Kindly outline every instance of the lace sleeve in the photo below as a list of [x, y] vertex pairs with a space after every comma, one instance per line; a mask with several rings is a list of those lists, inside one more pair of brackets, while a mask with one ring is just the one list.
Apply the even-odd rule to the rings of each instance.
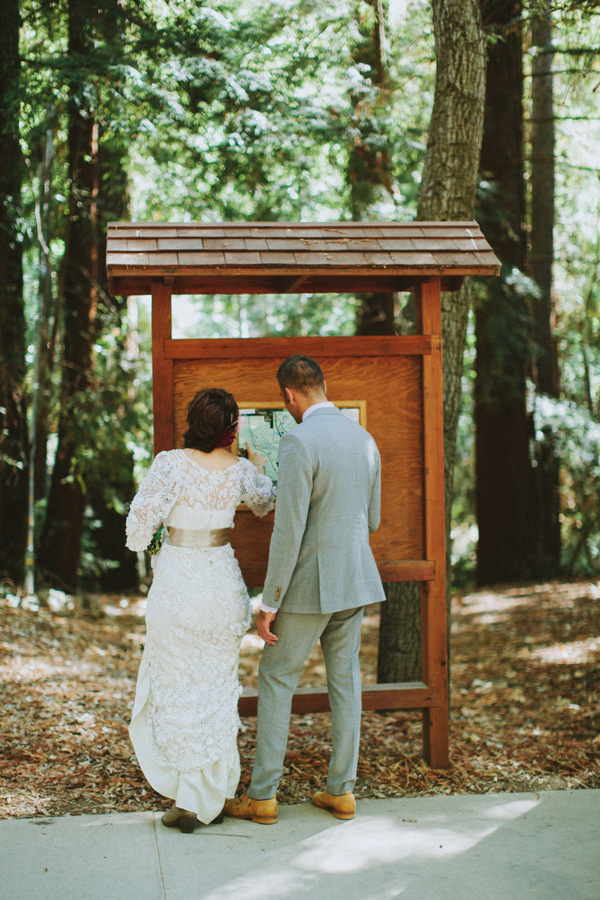
[[243, 460], [242, 479], [242, 496], [241, 501], [249, 507], [256, 516], [263, 517], [274, 507], [275, 489], [269, 477], [258, 472], [257, 468], [249, 460]]
[[167, 452], [162, 452], [157, 455], [150, 468], [146, 477], [132, 502], [126, 522], [126, 546], [133, 551], [141, 551], [147, 547], [160, 524], [165, 522], [177, 498], [180, 485], [176, 470]]

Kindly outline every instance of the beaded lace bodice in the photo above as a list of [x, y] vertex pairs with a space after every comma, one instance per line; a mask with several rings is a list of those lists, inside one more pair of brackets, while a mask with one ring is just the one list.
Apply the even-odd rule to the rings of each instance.
[[127, 521], [127, 547], [137, 551], [145, 549], [161, 522], [178, 528], [201, 529], [218, 529], [232, 526], [236, 507], [243, 502], [258, 516], [264, 516], [273, 506], [273, 488], [269, 479], [259, 473], [253, 464], [242, 458], [224, 470], [208, 471], [187, 456], [182, 449], [158, 453], [146, 478], [132, 504]]

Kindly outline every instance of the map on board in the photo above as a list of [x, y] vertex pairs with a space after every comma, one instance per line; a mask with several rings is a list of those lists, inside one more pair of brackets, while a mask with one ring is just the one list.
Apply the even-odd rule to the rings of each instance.
[[[279, 442], [282, 436], [297, 425], [293, 418], [285, 408], [248, 408], [240, 410], [240, 427], [238, 437], [238, 455], [253, 456], [252, 461], [262, 467], [263, 473], [269, 476], [276, 486], [279, 472], [277, 466], [279, 446]], [[358, 423], [360, 411], [357, 407], [341, 407], [341, 412], [349, 418]]]

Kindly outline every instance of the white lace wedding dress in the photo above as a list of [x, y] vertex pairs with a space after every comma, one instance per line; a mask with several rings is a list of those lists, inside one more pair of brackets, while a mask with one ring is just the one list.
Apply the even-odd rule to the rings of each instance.
[[[148, 597], [146, 617], [147, 637], [138, 676], [130, 734], [141, 769], [154, 790], [175, 800], [177, 806], [195, 812], [200, 821], [209, 822], [220, 813], [226, 797], [234, 797], [241, 772], [237, 745], [239, 684], [238, 679], [238, 657], [241, 638], [250, 625], [251, 609], [248, 594], [230, 544], [208, 549], [192, 549], [164, 543], [153, 560], [154, 576]], [[261, 517], [273, 507], [274, 490], [269, 477], [260, 474], [250, 461], [242, 459], [222, 471], [207, 471], [180, 450], [159, 452], [131, 506], [127, 521], [127, 546], [136, 552], [146, 548], [161, 523], [180, 529], [220, 529], [232, 526], [236, 507], [242, 501]]]

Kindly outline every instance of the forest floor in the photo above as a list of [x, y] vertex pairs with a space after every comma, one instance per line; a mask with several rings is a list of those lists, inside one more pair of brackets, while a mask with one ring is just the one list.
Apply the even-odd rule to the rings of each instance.
[[[450, 769], [433, 771], [421, 759], [421, 717], [419, 711], [364, 712], [356, 796], [378, 797], [600, 787], [600, 582], [570, 581], [482, 590], [454, 598], [452, 618]], [[14, 607], [0, 598], [0, 678], [2, 682], [0, 818], [95, 813], [165, 808], [170, 804], [147, 785], [139, 769], [128, 738], [127, 727], [144, 636], [143, 598], [96, 597], [95, 614], [76, 610], [68, 614]], [[329, 714], [293, 716], [284, 777], [277, 797], [285, 803], [306, 800], [315, 788], [323, 786], [330, 749]], [[371, 609], [364, 622], [361, 661], [364, 682], [376, 681], [378, 615]], [[255, 686], [261, 643], [254, 631], [244, 637], [240, 669], [243, 684]], [[240, 736], [244, 787], [248, 784], [255, 745], [256, 719], [244, 719]], [[319, 648], [306, 664], [302, 685], [323, 685], [325, 672]]]

